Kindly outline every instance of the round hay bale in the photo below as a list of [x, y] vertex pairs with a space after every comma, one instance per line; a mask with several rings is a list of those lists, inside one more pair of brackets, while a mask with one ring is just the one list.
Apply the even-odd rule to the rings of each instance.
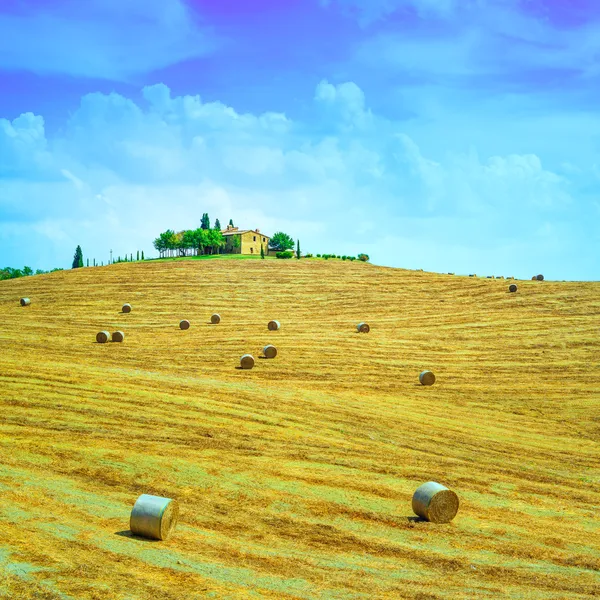
[[415, 513], [422, 518], [434, 523], [448, 523], [456, 516], [459, 506], [459, 500], [457, 494], [444, 486], [436, 482], [430, 481], [420, 486], [415, 492], [412, 499], [412, 508]]
[[121, 331], [117, 331], [112, 334], [112, 342], [123, 342], [124, 338], [124, 333]]
[[275, 320], [271, 320], [268, 324], [268, 329], [272, 331], [281, 329], [280, 328], [280, 324], [279, 321]]
[[537, 280], [537, 276], [534, 276], [530, 279], [534, 280]]
[[96, 341], [99, 343], [105, 343], [108, 341], [110, 337], [110, 333], [107, 331], [100, 331], [96, 336]]
[[370, 327], [367, 323], [363, 322], [357, 324], [357, 332], [362, 333], [367, 333], [370, 331]]
[[509, 286], [509, 292], [516, 292], [517, 290], [518, 289], [516, 284], [512, 284], [510, 285]]
[[151, 539], [164, 540], [168, 538], [174, 529], [177, 523], [179, 515], [179, 507], [177, 502], [171, 499], [145, 494], [141, 494], [135, 503], [130, 516], [130, 529], [133, 534]]
[[476, 277], [476, 274], [469, 274], [469, 277]]
[[538, 281], [542, 281], [544, 280], [544, 276], [542, 274], [538, 274], [536, 277], [536, 278]]
[[189, 329], [190, 325], [190, 324], [189, 320], [183, 319], [185, 320], [181, 320], [179, 325], [181, 330], [185, 330]]
[[221, 318], [220, 315], [215, 313], [211, 317], [211, 322], [212, 324], [216, 324], [220, 323]]
[[277, 349], [275, 346], [268, 344], [270, 345], [266, 345], [263, 349], [263, 353], [266, 358], [275, 358], [277, 355]]
[[30, 299], [28, 298], [22, 297], [24, 298], [20, 298], [20, 305], [22, 306], [26, 306], [30, 305]]
[[127, 303], [123, 305], [122, 310], [123, 313], [130, 313], [132, 308], [130, 304]]
[[251, 369], [254, 367], [255, 361], [254, 357], [250, 354], [246, 354], [241, 357], [240, 361], [240, 365], [242, 369]]
[[436, 379], [434, 374], [430, 371], [426, 370], [422, 372], [421, 372], [419, 376], [419, 380], [421, 384], [426, 386], [430, 386], [434, 384]]

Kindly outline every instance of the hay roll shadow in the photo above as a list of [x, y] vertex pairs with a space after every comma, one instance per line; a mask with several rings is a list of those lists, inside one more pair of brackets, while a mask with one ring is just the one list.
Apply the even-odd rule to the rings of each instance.
[[179, 507], [176, 501], [166, 498], [145, 494], [141, 494], [135, 503], [130, 516], [130, 529], [133, 534], [151, 539], [164, 540], [170, 536], [177, 523], [179, 515]]
[[430, 371], [426, 370], [422, 372], [421, 372], [419, 376], [419, 380], [422, 385], [426, 386], [430, 386], [434, 384], [436, 379], [435, 375]]
[[436, 482], [430, 481], [420, 486], [414, 493], [412, 500], [412, 508], [415, 513], [422, 518], [434, 523], [448, 523], [456, 516], [459, 506], [459, 500], [457, 494], [444, 486]]

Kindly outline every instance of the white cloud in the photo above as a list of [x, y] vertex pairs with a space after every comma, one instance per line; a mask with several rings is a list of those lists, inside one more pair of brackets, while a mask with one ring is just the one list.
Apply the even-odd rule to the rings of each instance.
[[197, 25], [183, 0], [129, 0], [125, 3], [118, 0], [69, 0], [43, 9], [36, 3], [33, 7], [25, 0], [19, 12], [0, 14], [0, 68], [8, 70], [25, 70], [42, 74], [61, 74], [117, 80], [126, 80], [137, 74], [162, 68], [180, 61], [204, 55], [212, 51], [216, 43], [214, 34], [208, 29]]
[[314, 99], [319, 106], [324, 110], [324, 116], [331, 124], [340, 121], [343, 130], [364, 129], [373, 124], [372, 112], [365, 108], [365, 97], [363, 91], [353, 82], [347, 82], [337, 85], [331, 84], [323, 79], [318, 85], [315, 92]]
[[[0, 174], [0, 209], [6, 223], [21, 223], [13, 232], [5, 224], [1, 249], [10, 255], [25, 227], [38, 241], [30, 245], [28, 261], [45, 268], [65, 263], [79, 242], [87, 256], [107, 259], [110, 247], [116, 255], [144, 249], [147, 255], [153, 254], [151, 243], [161, 230], [196, 227], [203, 211], [225, 223], [232, 217], [240, 226], [257, 227], [268, 233], [281, 229], [300, 239], [305, 250], [354, 254], [366, 250], [376, 262], [410, 267], [413, 260], [403, 253], [406, 247], [429, 247], [420, 266], [445, 270], [471, 270], [493, 255], [497, 264], [517, 255], [510, 248], [526, 249], [537, 258], [539, 246], [549, 247], [548, 237], [531, 236], [531, 223], [560, 219], [572, 202], [569, 173], [558, 174], [544, 166], [539, 156], [532, 153], [493, 155], [481, 160], [476, 151], [433, 158], [400, 125], [371, 114], [362, 90], [352, 81], [335, 86], [323, 80], [315, 89], [315, 116], [328, 114], [329, 129], [315, 131], [312, 123], [294, 122], [281, 113], [242, 114], [219, 102], [204, 103], [199, 96], [172, 97], [164, 84], [144, 88], [145, 108], [117, 94], [85, 96], [60, 137], [45, 138], [42, 118], [29, 115], [3, 124], [3, 148], [8, 148], [11, 166]], [[10, 262], [21, 262], [24, 253], [16, 251]], [[377, 234], [384, 229], [391, 240]], [[521, 258], [522, 269], [530, 266]], [[460, 264], [447, 264], [451, 258]]]
[[27, 172], [31, 176], [33, 170], [44, 172], [51, 168], [52, 162], [51, 156], [47, 149], [43, 118], [27, 112], [14, 119], [12, 122], [6, 119], [0, 118], [0, 174], [8, 175], [14, 177]]
[[[393, 12], [411, 7], [423, 18], [409, 26], [400, 24], [392, 32], [388, 26], [362, 41], [357, 50], [357, 58], [362, 65], [390, 75], [390, 70], [424, 78], [433, 83], [444, 77], [444, 85], [475, 88], [482, 77], [501, 77], [504, 85], [509, 81], [520, 88], [535, 91], [531, 81], [531, 72], [538, 72], [537, 84], [568, 74], [570, 83], [585, 86], [600, 73], [600, 21], [595, 14], [584, 24], [570, 28], [559, 27], [551, 20], [526, 10], [518, 0], [475, 0], [468, 2], [425, 0], [386, 0], [372, 4], [367, 0], [344, 0], [342, 4], [354, 6], [360, 16], [373, 13], [372, 20], [379, 19]], [[443, 26], [434, 19], [443, 16], [445, 20]]]
[[[392, 14], [402, 10], [411, 10], [422, 16], [448, 17], [462, 4], [457, 0], [321, 0], [320, 5], [327, 8], [338, 8], [350, 15], [356, 15], [358, 22], [363, 26], [368, 26]], [[479, 5], [484, 4], [486, 0], [461, 0], [463, 5]]]

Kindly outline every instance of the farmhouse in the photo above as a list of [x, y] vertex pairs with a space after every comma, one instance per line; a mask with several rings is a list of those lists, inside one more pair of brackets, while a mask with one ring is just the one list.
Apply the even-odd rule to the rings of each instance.
[[226, 244], [223, 249], [223, 253], [240, 254], [260, 254], [261, 244], [266, 255], [269, 251], [269, 237], [261, 233], [259, 229], [253, 230], [240, 230], [239, 228], [228, 225], [226, 229], [221, 231], [225, 238]]

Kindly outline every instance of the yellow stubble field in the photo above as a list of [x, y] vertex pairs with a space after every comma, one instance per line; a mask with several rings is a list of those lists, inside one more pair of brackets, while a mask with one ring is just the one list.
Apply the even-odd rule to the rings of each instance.
[[[518, 293], [508, 293], [509, 282], [385, 268], [356, 262], [309, 260], [214, 260], [129, 263], [67, 271], [0, 282], [0, 598], [128, 599], [237, 598], [311, 599], [586, 598], [600, 595], [600, 282], [517, 281]], [[151, 541], [131, 536], [128, 515], [141, 492], [172, 498], [180, 503], [180, 522], [168, 541]], [[421, 484], [432, 479], [457, 492], [461, 505], [455, 520], [443, 525], [417, 520], [411, 509], [412, 493]], [[124, 343], [95, 343], [97, 331], [124, 331]], [[432, 387], [420, 386], [417, 375], [428, 368], [438, 379]], [[254, 370], [235, 369], [243, 353], [255, 355]], [[275, 360], [258, 358], [268, 342], [279, 348]], [[368, 335], [355, 332], [359, 321], [370, 323]], [[271, 318], [281, 321], [280, 331], [267, 331]], [[213, 311], [221, 315], [221, 324], [208, 324]], [[178, 329], [183, 318], [192, 322], [188, 331]], [[131, 314], [120, 313], [125, 301], [133, 306]], [[22, 295], [32, 299], [29, 307], [18, 305]]]

